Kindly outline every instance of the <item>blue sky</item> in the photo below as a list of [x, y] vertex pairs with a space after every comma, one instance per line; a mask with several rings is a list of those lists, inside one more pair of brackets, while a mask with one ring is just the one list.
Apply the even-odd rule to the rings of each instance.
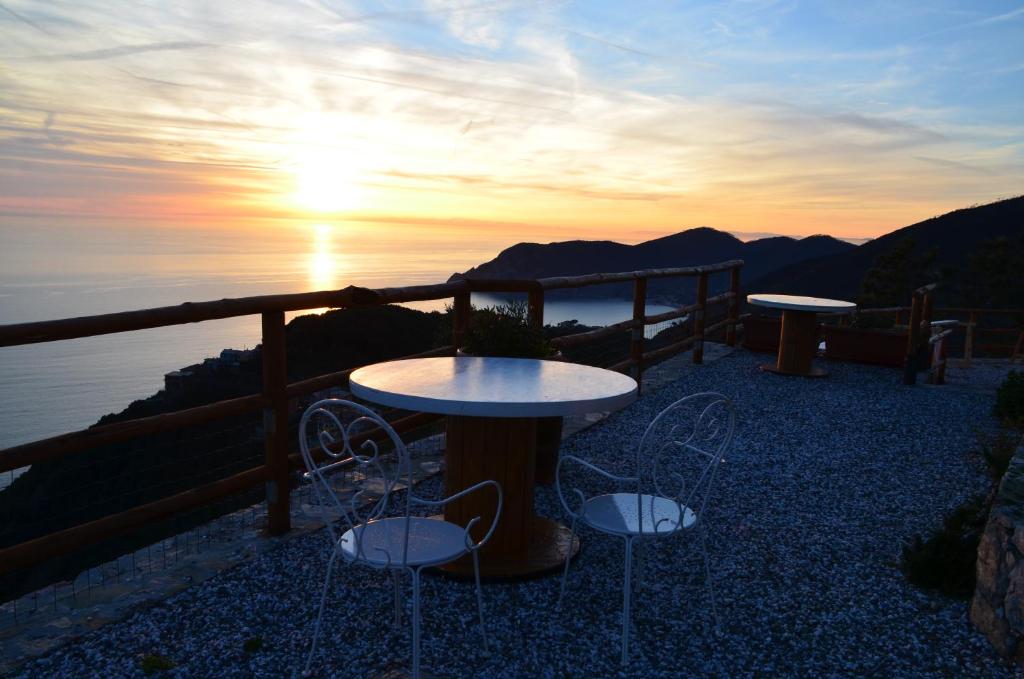
[[369, 3], [255, 0], [245, 3], [0, 0], [0, 220], [67, 219], [161, 223], [222, 223], [324, 218], [435, 228], [516, 229], [539, 241], [584, 234], [632, 240], [702, 224], [737, 231], [872, 236], [951, 209], [1022, 193], [1024, 178], [1024, 2], [486, 2], [437, 0]]

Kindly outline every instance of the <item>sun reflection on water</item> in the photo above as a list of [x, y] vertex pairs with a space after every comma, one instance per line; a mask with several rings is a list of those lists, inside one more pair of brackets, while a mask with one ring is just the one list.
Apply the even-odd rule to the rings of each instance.
[[[343, 287], [343, 276], [346, 272], [345, 259], [336, 249], [335, 234], [335, 226], [327, 224], [318, 224], [313, 228], [312, 239], [312, 247], [308, 257], [307, 269], [308, 287], [310, 291], [336, 290]], [[322, 313], [328, 309], [324, 308], [309, 311], [304, 313]]]

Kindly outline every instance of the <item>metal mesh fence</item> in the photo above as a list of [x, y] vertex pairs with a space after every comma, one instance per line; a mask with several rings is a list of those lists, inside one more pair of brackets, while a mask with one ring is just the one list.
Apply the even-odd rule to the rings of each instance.
[[[23, 586], [0, 604], [0, 632], [21, 626], [38, 625], [67, 614], [73, 609], [108, 602], [118, 598], [142, 596], [143, 592], [157, 588], [166, 596], [171, 583], [178, 582], [185, 587], [197, 573], [215, 572], [232, 560], [242, 558], [262, 545], [267, 513], [262, 488], [254, 488], [147, 527], [148, 539], [137, 533], [131, 539], [107, 541], [68, 558], [52, 560], [61, 564], [57, 570], [49, 569], [45, 578], [38, 566], [16, 574]], [[444, 422], [440, 420], [403, 435], [413, 461], [415, 481], [443, 470]], [[317, 526], [320, 518], [315, 498], [309, 485], [297, 483], [290, 496], [293, 524], [301, 530]], [[231, 471], [236, 461], [216, 466], [214, 470]], [[263, 460], [260, 446], [257, 464]], [[33, 588], [26, 583], [43, 583]], [[331, 395], [346, 396], [342, 391]]]

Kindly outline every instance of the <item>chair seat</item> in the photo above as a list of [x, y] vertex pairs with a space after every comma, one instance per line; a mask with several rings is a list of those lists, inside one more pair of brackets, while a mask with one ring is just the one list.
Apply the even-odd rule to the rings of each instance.
[[642, 514], [642, 532], [637, 503], [637, 493], [615, 493], [593, 497], [586, 501], [583, 508], [582, 518], [585, 523], [598, 530], [619, 535], [665, 535], [689, 528], [696, 522], [696, 514], [689, 508], [683, 505], [683, 518], [680, 523], [679, 504], [668, 498], [646, 494], [641, 495], [640, 510]]
[[378, 566], [391, 565], [419, 566], [442, 564], [453, 560], [467, 552], [465, 530], [458, 525], [438, 519], [419, 517], [409, 517], [408, 555], [402, 564], [405, 534], [405, 516], [370, 521], [347, 531], [341, 537], [340, 544], [343, 556], [350, 560], [356, 560], [358, 547], [357, 536], [361, 539], [361, 554], [357, 560]]

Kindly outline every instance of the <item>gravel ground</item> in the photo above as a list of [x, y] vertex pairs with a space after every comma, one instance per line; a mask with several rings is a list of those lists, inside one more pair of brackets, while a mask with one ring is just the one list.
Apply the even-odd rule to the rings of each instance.
[[[1013, 676], [968, 623], [965, 603], [922, 592], [906, 584], [897, 567], [901, 545], [915, 535], [935, 529], [945, 513], [986, 485], [979, 463], [969, 455], [977, 428], [991, 425], [992, 394], [900, 385], [897, 371], [842, 364], [830, 364], [831, 377], [823, 380], [784, 378], [756, 370], [766, 357], [739, 351], [708, 366], [680, 371], [681, 378], [565, 442], [563, 450], [610, 466], [631, 452], [647, 422], [672, 401], [697, 391], [715, 390], [734, 398], [738, 413], [737, 433], [708, 516], [720, 632], [713, 631], [696, 544], [685, 539], [642, 547], [645, 581], [635, 601], [631, 664], [623, 671], [619, 664], [623, 543], [606, 536], [584, 533], [584, 550], [571, 571], [566, 610], [555, 612], [559, 578], [486, 586], [483, 597], [493, 642], [490, 657], [480, 652], [471, 585], [433, 577], [424, 580], [424, 666], [445, 677], [517, 677], [838, 676]], [[177, 665], [165, 677], [287, 677], [303, 664], [327, 553], [326, 539], [319, 533], [292, 539], [283, 546], [24, 666], [19, 676], [103, 677], [142, 676], [141, 659], [148, 654], [164, 655]], [[366, 569], [348, 568], [336, 577], [324, 623], [326, 646], [315, 666], [321, 676], [364, 677], [409, 664], [409, 627], [391, 625], [390, 577]], [[538, 513], [561, 517], [552, 489], [538, 490]], [[259, 638], [260, 650], [246, 652], [244, 641]], [[425, 482], [423, 494], [439, 488], [438, 478]]]

